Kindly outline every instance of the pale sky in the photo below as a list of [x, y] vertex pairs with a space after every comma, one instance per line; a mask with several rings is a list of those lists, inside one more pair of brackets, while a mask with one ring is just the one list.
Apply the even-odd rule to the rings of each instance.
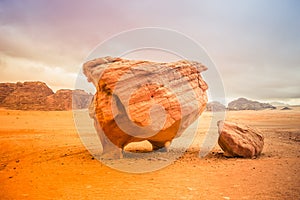
[[0, 82], [10, 82], [36, 80], [44, 81], [54, 90], [61, 88], [74, 88], [75, 79], [82, 64], [92, 50], [100, 43], [116, 34], [130, 29], [146, 27], [160, 27], [178, 31], [192, 38], [206, 49], [209, 55], [216, 65], [222, 77], [227, 99], [242, 97], [265, 101], [281, 101], [293, 104], [300, 104], [300, 1], [294, 0], [234, 0], [186, 1], [168, 0], [162, 1], [148, 0], [112, 1], [94, 0], [81, 1], [55, 0], [48, 1], [24, 0], [0, 0]]

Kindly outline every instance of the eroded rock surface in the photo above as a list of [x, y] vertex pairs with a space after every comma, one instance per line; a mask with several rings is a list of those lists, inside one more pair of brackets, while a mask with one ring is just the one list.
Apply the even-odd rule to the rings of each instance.
[[264, 143], [264, 138], [260, 132], [256, 129], [249, 126], [235, 123], [231, 122], [219, 121], [218, 124], [218, 128], [219, 136], [218, 143], [224, 152], [224, 155], [228, 157], [237, 157], [252, 158], [260, 155], [263, 149]]
[[5, 98], [17, 88], [17, 84], [13, 83], [0, 83], [0, 105], [4, 100]]
[[115, 147], [116, 152], [124, 148], [128, 143], [147, 140], [152, 144], [154, 150], [169, 146], [174, 137], [179, 137], [188, 126], [197, 119], [206, 107], [207, 99], [206, 91], [208, 87], [199, 73], [208, 69], [200, 63], [183, 60], [181, 61], [169, 63], [158, 63], [146, 61], [127, 60], [119, 58], [106, 57], [95, 59], [84, 64], [83, 70], [89, 82], [93, 83], [97, 89], [93, 103], [90, 108], [90, 115], [95, 119], [95, 126], [97, 130], [103, 146], [103, 153], [108, 153]]

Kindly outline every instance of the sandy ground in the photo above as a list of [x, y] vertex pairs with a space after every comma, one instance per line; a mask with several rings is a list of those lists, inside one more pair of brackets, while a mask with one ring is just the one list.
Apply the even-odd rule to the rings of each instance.
[[[162, 169], [153, 172], [138, 174], [126, 173], [111, 169], [94, 158], [83, 146], [75, 128], [72, 113], [67, 111], [55, 112], [0, 110], [0, 199], [300, 199], [300, 108], [294, 108], [290, 111], [271, 110], [265, 111], [243, 111], [227, 112], [227, 120], [249, 124], [260, 129], [265, 137], [265, 146], [262, 154], [259, 158], [251, 159], [226, 158], [222, 156], [221, 149], [217, 146], [204, 158], [199, 158], [198, 148], [192, 148], [172, 164]], [[202, 115], [205, 121], [211, 113], [206, 112]], [[204, 134], [205, 128], [200, 127], [198, 135]], [[198, 136], [192, 147], [199, 146]], [[152, 162], [165, 162], [165, 159], [157, 159]], [[134, 159], [132, 164], [136, 165]]]

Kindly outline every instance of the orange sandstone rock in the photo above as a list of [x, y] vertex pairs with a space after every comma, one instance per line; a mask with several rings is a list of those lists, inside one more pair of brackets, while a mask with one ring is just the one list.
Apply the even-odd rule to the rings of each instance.
[[95, 121], [95, 126], [103, 146], [103, 153], [111, 153], [119, 158], [118, 152], [128, 144], [132, 142], [147, 140], [152, 144], [154, 150], [169, 146], [171, 142], [174, 138], [179, 137], [186, 128], [199, 117], [206, 107], [207, 99], [206, 91], [208, 86], [199, 74], [207, 69], [202, 63], [183, 60], [170, 63], [158, 63], [147, 61], [126, 60], [119, 58], [106, 57], [104, 58], [99, 58], [86, 62], [83, 66], [83, 71], [89, 82], [93, 83], [97, 89], [92, 105], [90, 107], [90, 115]]
[[261, 133], [257, 130], [253, 128], [246, 125], [238, 124], [232, 122], [218, 121], [219, 138], [218, 143], [225, 153], [223, 154], [228, 157], [237, 157], [252, 158], [260, 155], [263, 149], [264, 143], [264, 138]]

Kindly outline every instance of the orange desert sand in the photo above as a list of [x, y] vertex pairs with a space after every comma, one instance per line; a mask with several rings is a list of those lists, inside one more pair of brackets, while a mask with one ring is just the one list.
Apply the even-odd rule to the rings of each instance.
[[[229, 111], [226, 115], [226, 120], [248, 124], [261, 130], [265, 138], [265, 145], [261, 156], [255, 159], [227, 158], [222, 156], [220, 147], [216, 146], [205, 158], [199, 158], [199, 146], [209, 124], [209, 118], [212, 112], [204, 112], [201, 117], [202, 122], [192, 147], [177, 161], [163, 169], [149, 173], [139, 174], [133, 174], [116, 171], [106, 166], [92, 156], [82, 144], [75, 127], [71, 111], [24, 111], [0, 110], [1, 127], [0, 132], [0, 199], [136, 199], [300, 199], [300, 107], [292, 107], [293, 110], [282, 111], [278, 110], [250, 111]], [[164, 160], [158, 160], [154, 162], [164, 162]], [[135, 164], [134, 160], [130, 163]]]

